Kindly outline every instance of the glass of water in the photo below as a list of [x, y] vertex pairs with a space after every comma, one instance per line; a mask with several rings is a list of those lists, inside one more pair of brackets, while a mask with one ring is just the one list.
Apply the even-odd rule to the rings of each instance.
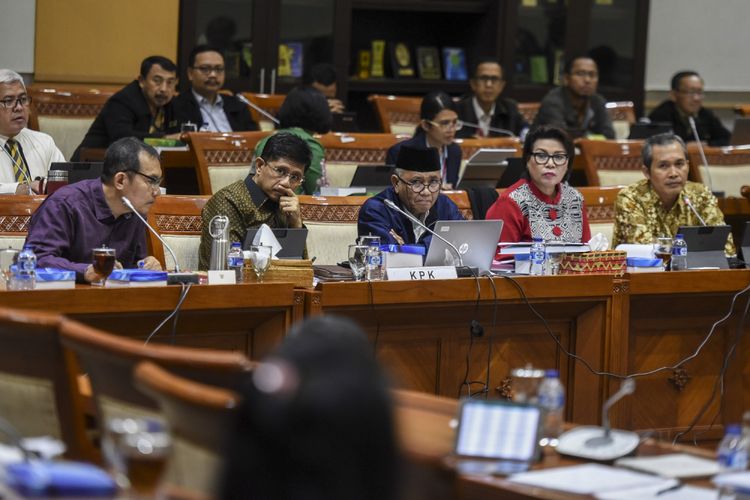
[[368, 259], [368, 254], [370, 247], [366, 245], [352, 244], [354, 245], [349, 245], [348, 258], [351, 270], [353, 274], [355, 281], [361, 281], [364, 277]]

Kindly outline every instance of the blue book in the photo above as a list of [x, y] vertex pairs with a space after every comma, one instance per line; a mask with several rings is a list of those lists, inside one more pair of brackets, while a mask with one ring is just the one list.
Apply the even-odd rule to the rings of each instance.
[[467, 81], [468, 77], [466, 63], [466, 58], [464, 49], [455, 47], [443, 47], [443, 54], [445, 78], [449, 80]]

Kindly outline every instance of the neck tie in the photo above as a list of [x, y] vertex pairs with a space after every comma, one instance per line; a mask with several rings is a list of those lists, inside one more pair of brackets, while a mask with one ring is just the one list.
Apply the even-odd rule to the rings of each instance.
[[6, 143], [5, 148], [8, 152], [11, 158], [13, 165], [13, 169], [15, 180], [18, 182], [23, 182], [30, 183], [31, 181], [30, 171], [21, 152], [20, 144], [13, 139], [8, 139]]
[[149, 130], [149, 133], [152, 134], [163, 131], [165, 115], [164, 114], [164, 108], [159, 108], [155, 117], [154, 118]]

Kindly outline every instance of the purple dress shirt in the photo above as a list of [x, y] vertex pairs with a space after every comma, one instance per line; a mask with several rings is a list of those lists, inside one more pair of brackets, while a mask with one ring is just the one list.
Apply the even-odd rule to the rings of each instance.
[[95, 179], [79, 182], [62, 188], [49, 196], [33, 215], [29, 227], [26, 243], [32, 245], [40, 267], [51, 267], [77, 271], [77, 280], [82, 281], [86, 269], [92, 262], [92, 249], [104, 245], [116, 249], [116, 258], [126, 268], [136, 267], [136, 262], [146, 256], [145, 229], [142, 222], [130, 212], [115, 218], [105, 199], [101, 180]]

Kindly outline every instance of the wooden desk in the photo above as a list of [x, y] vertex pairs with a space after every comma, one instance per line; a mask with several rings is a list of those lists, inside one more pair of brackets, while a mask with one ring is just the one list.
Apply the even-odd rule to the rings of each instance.
[[[627, 275], [621, 278], [604, 275], [576, 276], [521, 277], [517, 279], [533, 305], [547, 321], [553, 334], [567, 350], [582, 357], [596, 369], [623, 375], [674, 364], [695, 350], [713, 323], [726, 313], [732, 295], [750, 283], [750, 270], [726, 270]], [[386, 282], [364, 283], [323, 283], [307, 297], [306, 314], [333, 313], [351, 318], [360, 323], [377, 346], [378, 357], [393, 375], [398, 387], [455, 398], [463, 381], [469, 344], [469, 322], [476, 318], [484, 325], [485, 335], [472, 341], [469, 381], [485, 381], [494, 299], [488, 278], [481, 278], [479, 307], [474, 279], [426, 282]], [[494, 278], [498, 293], [497, 329], [494, 336], [489, 379], [491, 397], [508, 397], [512, 390], [510, 370], [528, 363], [541, 368], [558, 368], [568, 393], [566, 419], [576, 423], [600, 423], [602, 402], [619, 388], [620, 382], [593, 375], [580, 363], [573, 363], [554, 342], [511, 284], [502, 278]], [[666, 440], [687, 427], [711, 393], [724, 357], [733, 340], [747, 296], [739, 302], [730, 323], [718, 329], [702, 354], [677, 370], [669, 370], [637, 380], [635, 395], [615, 406], [610, 416], [614, 427], [641, 430], [655, 430]], [[699, 440], [716, 440], [723, 434], [723, 423], [738, 421], [750, 398], [746, 358], [750, 355], [750, 340], [744, 340], [727, 373], [722, 414], [707, 433], [718, 402], [698, 421], [695, 431]]]
[[[512, 388], [509, 376], [512, 369], [530, 363], [536, 367], [559, 368], [568, 390], [567, 418], [578, 423], [594, 423], [599, 421], [600, 403], [605, 388], [602, 381], [565, 356], [521, 298], [516, 288], [506, 279], [494, 278], [497, 291], [497, 326], [493, 336], [494, 294], [488, 278], [481, 278], [479, 303], [477, 307], [477, 285], [473, 279], [427, 282], [373, 282], [371, 290], [367, 283], [324, 283], [308, 295], [306, 314], [329, 313], [350, 317], [359, 323], [374, 342], [377, 333], [378, 357], [391, 372], [399, 387], [454, 398], [458, 397], [466, 368], [466, 356], [472, 343], [468, 381], [484, 381], [487, 373], [488, 340], [493, 340], [489, 382], [491, 397], [510, 396]], [[602, 368], [602, 357], [610, 331], [615, 299], [621, 287], [619, 280], [606, 275], [578, 276], [520, 277], [518, 281], [534, 306], [547, 320], [553, 335], [569, 350], [585, 357], [596, 367]], [[484, 336], [470, 340], [469, 326], [472, 319], [478, 319], [484, 326]]]
[[[173, 339], [171, 321], [151, 341], [186, 346], [239, 350], [256, 360], [280, 343], [286, 331], [293, 322], [301, 319], [303, 295], [294, 289], [292, 283], [266, 283], [231, 285], [194, 285], [190, 290], [178, 316], [176, 334]], [[100, 289], [86, 285], [79, 285], [73, 290], [45, 290], [0, 292], [0, 303], [7, 307], [45, 310], [63, 313], [81, 322], [128, 337], [144, 339], [176, 306], [181, 290], [181, 286]]]

